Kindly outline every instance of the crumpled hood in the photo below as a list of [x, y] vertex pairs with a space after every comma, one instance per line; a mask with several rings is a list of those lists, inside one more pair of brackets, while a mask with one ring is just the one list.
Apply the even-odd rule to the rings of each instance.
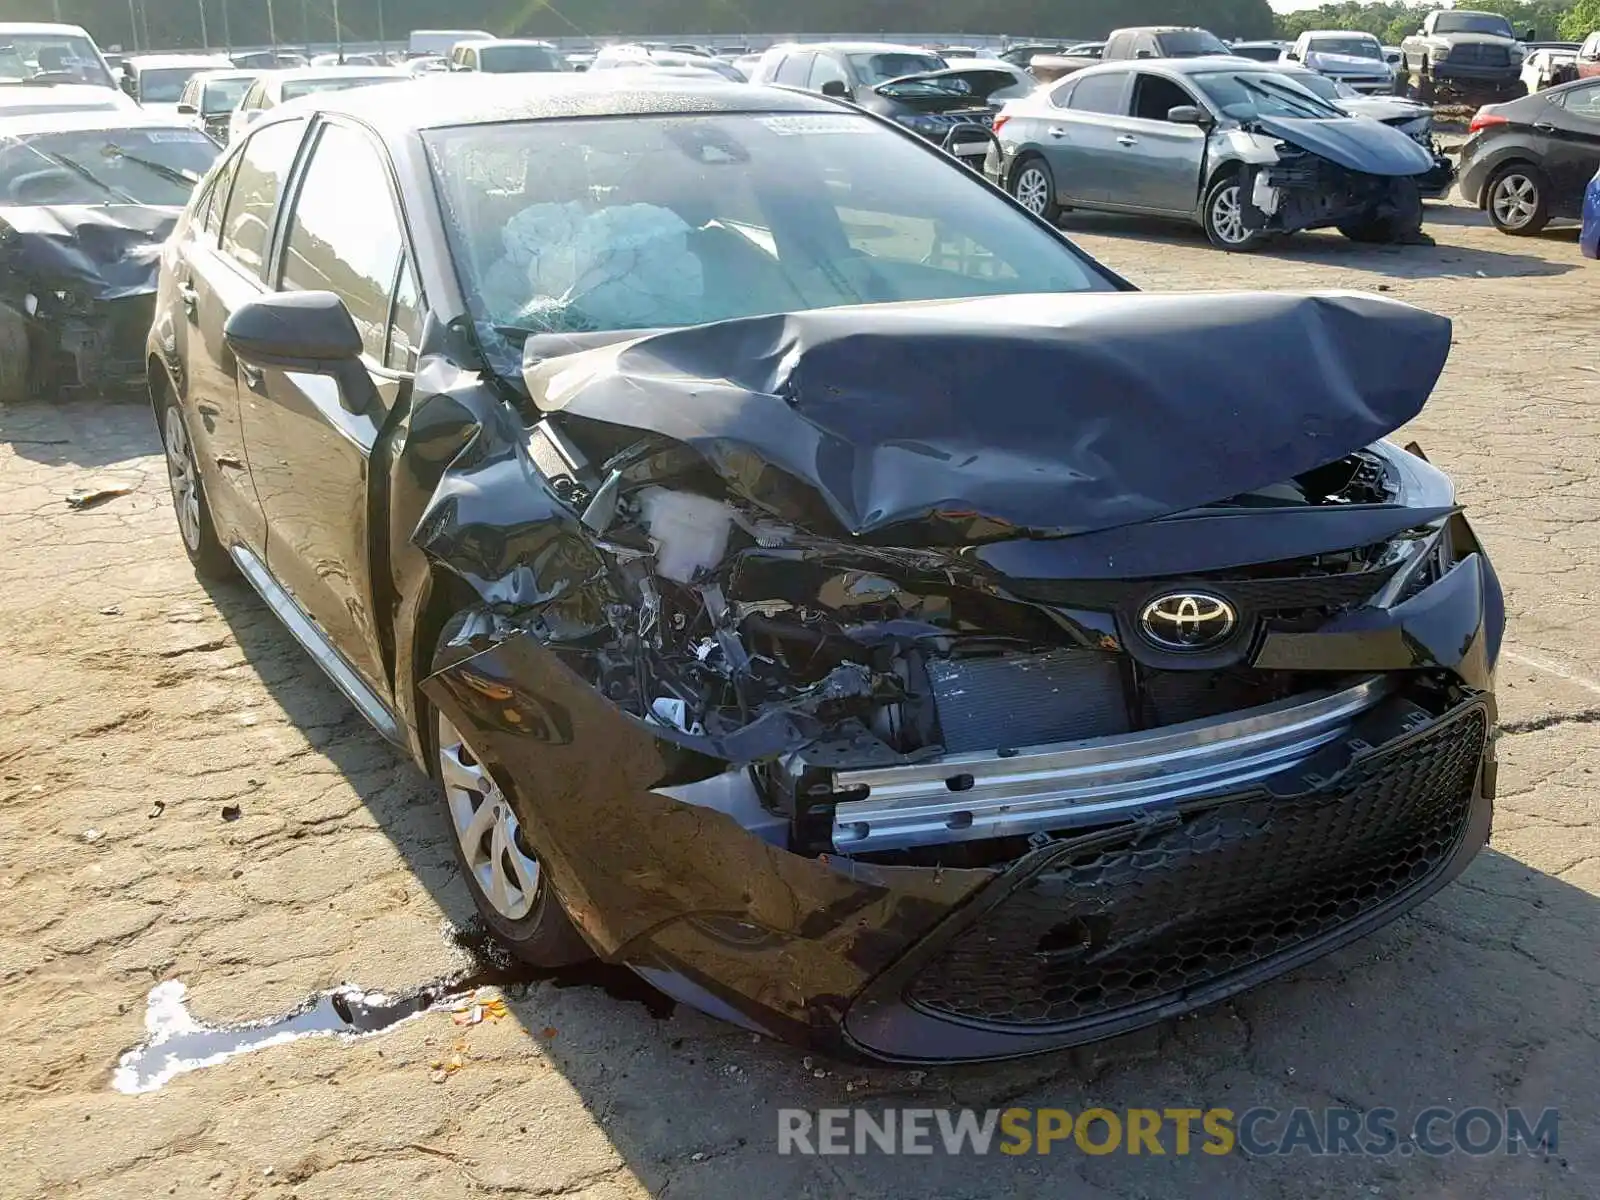
[[1361, 56], [1311, 51], [1305, 55], [1305, 65], [1332, 76], [1352, 74], [1357, 75], [1383, 75], [1390, 70], [1384, 61]]
[[1372, 96], [1340, 98], [1331, 102], [1350, 115], [1370, 118], [1382, 122], [1402, 120], [1409, 121], [1424, 116], [1432, 116], [1432, 107], [1398, 97]]
[[[539, 409], [661, 435], [691, 447], [722, 477], [731, 494], [819, 533], [875, 534], [901, 545], [965, 544], [1024, 533], [1075, 534], [1151, 520], [1281, 482], [1373, 442], [1417, 416], [1449, 353], [1449, 320], [1369, 294], [1095, 294], [1014, 296], [831, 309], [742, 319], [667, 332], [525, 365], [524, 378]], [[818, 512], [839, 529], [818, 528]]]
[[181, 212], [181, 208], [128, 205], [94, 206], [0, 207], [0, 287], [21, 287], [36, 280], [70, 288], [80, 299], [108, 301], [155, 292], [159, 273], [161, 248]]
[[1402, 176], [1424, 173], [1433, 167], [1432, 157], [1412, 139], [1397, 130], [1362, 117], [1339, 119], [1290, 118], [1258, 116], [1248, 123], [1273, 136], [1316, 154], [1350, 170], [1381, 176]]
[[[953, 107], [986, 103], [994, 93], [1016, 86], [1018, 80], [1008, 72], [988, 66], [963, 66], [916, 74], [891, 80], [874, 88], [876, 94], [902, 102], [928, 104], [944, 101]], [[940, 83], [954, 79], [966, 81], [971, 94], [963, 95], [953, 93], [947, 98], [901, 95], [897, 90], [902, 84], [923, 82]]]

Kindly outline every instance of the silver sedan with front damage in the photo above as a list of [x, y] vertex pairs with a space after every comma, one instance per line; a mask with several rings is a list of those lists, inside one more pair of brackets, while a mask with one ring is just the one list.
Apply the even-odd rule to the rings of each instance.
[[997, 140], [986, 163], [987, 173], [1034, 213], [1052, 221], [1068, 208], [1180, 217], [1200, 223], [1214, 245], [1234, 252], [1257, 248], [1272, 235], [1333, 226], [1357, 242], [1401, 242], [1423, 240], [1419, 183], [1436, 165], [1431, 154], [1406, 134], [1365, 117], [1349, 115], [1271, 67], [1217, 57], [1109, 64], [1079, 72], [1056, 87], [1007, 104], [993, 125]]

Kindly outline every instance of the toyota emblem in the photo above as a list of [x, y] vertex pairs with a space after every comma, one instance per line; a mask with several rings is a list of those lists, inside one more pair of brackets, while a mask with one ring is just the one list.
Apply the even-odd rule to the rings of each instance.
[[1210, 650], [1222, 644], [1234, 633], [1238, 623], [1237, 613], [1230, 603], [1218, 596], [1201, 592], [1175, 592], [1156, 597], [1144, 607], [1140, 616], [1141, 631], [1150, 642], [1163, 649], [1180, 652]]

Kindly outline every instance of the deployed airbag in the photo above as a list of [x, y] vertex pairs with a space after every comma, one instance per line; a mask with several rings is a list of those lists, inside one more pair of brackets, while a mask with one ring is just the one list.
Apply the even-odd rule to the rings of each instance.
[[844, 532], [860, 535], [915, 521], [930, 522], [918, 541], [979, 540], [1016, 533], [1077, 534], [1155, 519], [1270, 485], [1331, 462], [1388, 434], [1417, 415], [1440, 374], [1450, 346], [1450, 321], [1397, 302], [1361, 294], [1109, 294], [1015, 296], [832, 309], [734, 320], [668, 332], [524, 365], [531, 398], [541, 409], [656, 433], [695, 448], [723, 478], [730, 491], [793, 521], [791, 480], [813, 491]]

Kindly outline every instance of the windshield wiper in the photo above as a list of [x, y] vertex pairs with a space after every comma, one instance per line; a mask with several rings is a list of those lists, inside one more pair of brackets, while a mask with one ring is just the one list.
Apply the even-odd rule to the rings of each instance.
[[112, 186], [75, 160], [59, 153], [29, 146], [33, 152], [48, 161], [66, 169], [105, 192], [110, 196], [132, 204], [140, 203], [134, 197]]
[[200, 182], [201, 176], [129, 153], [115, 143], [108, 143], [103, 152], [107, 156], [134, 163], [147, 169], [167, 180], [182, 187], [191, 188]]
[[1309, 116], [1322, 119], [1341, 117], [1343, 113], [1329, 106], [1325, 108], [1317, 107], [1323, 102], [1317, 101], [1307, 104], [1307, 98], [1287, 89], [1281, 88], [1270, 81], [1258, 81], [1237, 75], [1236, 80], [1240, 85], [1269, 99], [1298, 108]]

